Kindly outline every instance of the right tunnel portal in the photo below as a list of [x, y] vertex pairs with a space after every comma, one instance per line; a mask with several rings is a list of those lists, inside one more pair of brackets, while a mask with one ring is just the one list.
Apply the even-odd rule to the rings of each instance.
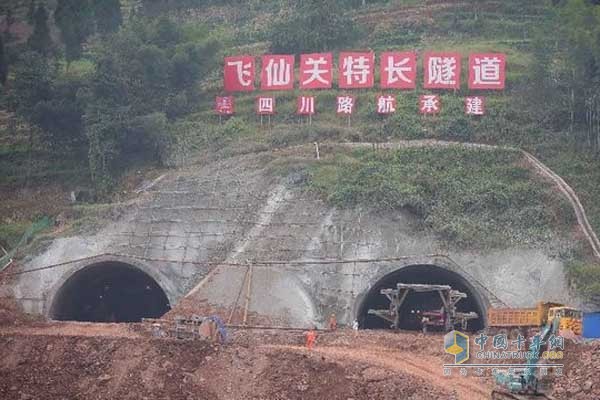
[[[381, 294], [381, 289], [391, 289], [396, 288], [397, 283], [414, 284], [449, 285], [453, 289], [464, 293], [468, 296], [460, 301], [455, 305], [458, 312], [476, 312], [480, 318], [468, 320], [467, 331], [476, 331], [484, 328], [484, 319], [486, 308], [480, 295], [470, 282], [460, 274], [442, 267], [431, 265], [411, 265], [397, 270], [386, 275], [378, 281], [370, 288], [359, 307], [358, 314], [358, 320], [361, 327], [365, 329], [387, 329], [391, 327], [389, 322], [375, 315], [369, 314], [369, 309], [387, 309], [391, 302], [385, 295]], [[400, 318], [398, 328], [408, 330], [421, 330], [421, 320], [419, 316], [424, 312], [436, 311], [444, 307], [438, 292], [419, 292], [409, 291], [399, 310]]]

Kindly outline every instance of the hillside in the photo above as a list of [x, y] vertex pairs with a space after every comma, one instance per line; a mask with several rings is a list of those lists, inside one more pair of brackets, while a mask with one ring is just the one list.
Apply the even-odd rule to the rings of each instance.
[[[600, 232], [600, 205], [594, 200], [600, 193], [600, 174], [594, 152], [582, 151], [577, 135], [552, 128], [541, 121], [529, 94], [535, 89], [530, 77], [535, 66], [540, 25], [548, 16], [548, 4], [542, 0], [529, 2], [509, 1], [479, 1], [475, 3], [455, 1], [391, 1], [367, 2], [367, 8], [351, 2], [337, 4], [337, 12], [352, 22], [352, 31], [342, 46], [331, 48], [336, 52], [345, 49], [368, 49], [379, 53], [386, 50], [451, 51], [463, 53], [463, 71], [467, 53], [476, 51], [505, 53], [507, 57], [507, 89], [499, 93], [486, 93], [487, 116], [471, 119], [463, 113], [463, 98], [469, 93], [464, 84], [460, 90], [440, 93], [444, 112], [433, 118], [419, 116], [416, 107], [421, 90], [399, 92], [397, 112], [388, 118], [374, 113], [374, 101], [379, 89], [356, 90], [357, 112], [349, 122], [334, 113], [336, 90], [307, 92], [315, 96], [320, 110], [308, 127], [294, 114], [298, 90], [275, 93], [278, 111], [270, 126], [262, 125], [254, 112], [255, 93], [236, 95], [236, 115], [220, 125], [213, 111], [214, 97], [222, 92], [221, 68], [203, 68], [207, 72], [183, 92], [181, 99], [167, 95], [177, 112], [165, 122], [157, 114], [141, 117], [134, 127], [126, 127], [131, 143], [115, 160], [101, 188], [119, 186], [121, 190], [98, 189], [97, 172], [89, 172], [87, 165], [93, 166], [89, 133], [73, 146], [53, 146], [26, 121], [5, 114], [0, 137], [0, 158], [3, 207], [0, 224], [0, 243], [12, 248], [29, 225], [42, 215], [57, 217], [62, 222], [87, 218], [88, 208], [69, 205], [69, 192], [88, 193], [90, 199], [118, 201], [143, 181], [156, 150], [161, 167], [193, 163], [243, 153], [268, 151], [315, 142], [385, 142], [397, 140], [438, 139], [512, 146], [531, 151], [560, 175], [577, 191], [594, 229]], [[375, 186], [368, 163], [380, 161], [383, 171], [394, 169], [388, 160], [372, 160], [378, 156], [335, 157], [317, 168], [293, 162], [280, 164], [273, 171], [278, 175], [307, 174], [307, 189], [344, 208], [358, 203], [341, 197], [365, 196], [365, 203], [376, 208], [390, 205], [368, 200], [392, 196], [392, 205], [411, 209], [431, 229], [453, 245], [501, 246], [508, 241], [527, 246], [538, 244], [556, 231], [569, 240], [579, 235], [572, 230], [573, 214], [555, 190], [526, 181], [533, 177], [518, 167], [519, 160], [511, 160], [509, 170], [502, 168], [506, 156], [500, 153], [491, 160], [472, 161], [466, 156], [434, 151], [425, 155], [433, 165], [440, 160], [448, 176], [434, 176], [431, 185], [447, 185], [448, 193], [456, 190], [466, 165], [475, 174], [474, 181], [515, 180], [494, 186], [484, 185], [469, 199], [447, 196], [442, 205], [437, 198], [443, 194], [410, 179], [389, 176], [401, 189], [383, 183]], [[159, 6], [143, 1], [120, 3], [126, 26], [136, 18], [168, 14], [183, 27], [182, 35], [189, 41], [210, 50], [213, 42], [219, 44], [215, 60], [225, 55], [248, 54], [257, 56], [270, 53], [278, 21], [287, 18], [292, 11], [275, 2], [187, 2]], [[94, 54], [102, 45], [93, 41], [89, 51], [57, 72], [57, 79], [83, 84], [97, 72]], [[562, 255], [573, 264], [573, 278], [580, 287], [598, 279], [600, 273], [586, 265], [593, 260], [584, 241], [579, 248]], [[27, 2], [19, 2], [11, 47], [23, 43], [30, 33], [25, 22]], [[166, 141], [149, 132], [150, 140], [137, 135], [145, 129], [170, 131]], [[349, 166], [365, 180], [349, 181], [334, 170], [344, 171]], [[61, 35], [52, 17], [49, 22], [55, 47], [60, 48]], [[498, 237], [493, 234], [497, 219], [506, 219]], [[406, 189], [420, 191], [417, 197], [406, 197]], [[340, 187], [339, 178], [354, 188]], [[135, 95], [152, 96], [150, 92], [138, 91]], [[49, 11], [55, 9], [55, 2], [47, 2]], [[474, 211], [473, 204], [481, 204], [481, 212]], [[159, 175], [153, 168], [148, 177]], [[480, 164], [490, 165], [478, 172]]]

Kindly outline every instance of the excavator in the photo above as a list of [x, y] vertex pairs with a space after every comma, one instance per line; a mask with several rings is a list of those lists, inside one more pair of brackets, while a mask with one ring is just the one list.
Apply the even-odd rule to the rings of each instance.
[[492, 391], [491, 400], [509, 400], [552, 399], [549, 395], [545, 394], [546, 385], [538, 375], [539, 371], [537, 364], [540, 358], [541, 344], [547, 341], [552, 334], [558, 334], [562, 320], [559, 313], [552, 318], [548, 320], [547, 324], [541, 330], [539, 334], [539, 342], [530, 346], [529, 350], [532, 354], [523, 368], [515, 369], [513, 373], [506, 370], [500, 371], [494, 373], [494, 378], [498, 388]]

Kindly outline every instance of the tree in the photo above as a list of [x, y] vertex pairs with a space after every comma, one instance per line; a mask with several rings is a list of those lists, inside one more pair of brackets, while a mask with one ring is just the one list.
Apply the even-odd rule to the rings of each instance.
[[587, 142], [587, 147], [596, 151], [600, 150], [600, 7], [587, 0], [564, 0], [556, 2], [544, 24], [540, 26], [536, 35], [536, 41], [533, 47], [536, 58], [532, 72], [532, 95], [545, 100], [543, 109], [547, 111], [552, 128], [565, 130], [574, 137], [579, 129], [588, 132], [580, 142]]
[[48, 25], [48, 14], [44, 5], [40, 4], [37, 8], [34, 15], [33, 32], [27, 42], [30, 49], [44, 56], [48, 56], [52, 51], [52, 42]]
[[2, 35], [0, 35], [0, 84], [5, 85], [7, 80], [8, 72], [8, 64], [5, 53], [4, 43]]
[[5, 16], [5, 21], [4, 34], [7, 41], [8, 43], [11, 39], [11, 28], [12, 26], [15, 22], [14, 12], [12, 6], [5, 6], [0, 10]]
[[35, 0], [31, 0], [29, 4], [29, 7], [26, 15], [27, 21], [29, 24], [33, 24], [34, 22], [35, 11], [36, 9]]
[[79, 93], [80, 103], [85, 105], [84, 123], [89, 145], [88, 161], [92, 178], [99, 193], [105, 193], [111, 189], [114, 178], [125, 168], [130, 160], [141, 159], [165, 162], [171, 147], [172, 131], [171, 125], [175, 119], [190, 111], [189, 102], [192, 90], [201, 78], [212, 71], [218, 64], [216, 57], [220, 46], [212, 39], [201, 36], [187, 37], [185, 27], [166, 18], [152, 18], [138, 17], [112, 34], [90, 43], [90, 54], [94, 57], [96, 68], [87, 88]]
[[9, 109], [15, 112], [18, 117], [31, 122], [32, 126], [29, 130], [29, 139], [27, 176], [26, 185], [28, 184], [33, 160], [32, 155], [34, 142], [38, 131], [33, 120], [34, 110], [37, 104], [43, 101], [51, 100], [52, 82], [55, 78], [54, 71], [45, 56], [39, 52], [35, 51], [29, 51], [21, 54], [19, 61], [15, 67], [15, 79], [12, 81], [8, 98]]
[[59, 0], [54, 15], [56, 23], [61, 32], [61, 37], [65, 47], [65, 57], [68, 63], [81, 57], [82, 49], [82, 44], [93, 31], [93, 9], [89, 0]]
[[94, 15], [98, 33], [103, 34], [111, 33], [117, 31], [122, 23], [121, 5], [119, 0], [94, 0]]
[[352, 19], [344, 14], [337, 0], [306, 0], [297, 4], [291, 11], [285, 8], [278, 20], [274, 23], [270, 32], [271, 48], [272, 52], [295, 53], [328, 50], [341, 47], [353, 42], [357, 36], [357, 28]]

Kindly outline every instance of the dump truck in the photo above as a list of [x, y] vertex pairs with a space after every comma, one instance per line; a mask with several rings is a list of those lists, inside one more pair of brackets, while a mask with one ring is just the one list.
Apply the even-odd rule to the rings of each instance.
[[564, 307], [564, 304], [549, 302], [538, 302], [535, 308], [492, 308], [488, 309], [488, 330], [490, 334], [501, 333], [509, 334], [511, 337], [515, 337], [519, 334], [530, 336], [538, 331], [542, 327], [547, 325], [549, 313], [551, 309]]
[[548, 311], [548, 320], [550, 321], [557, 317], [559, 321], [558, 333], [564, 336], [570, 332], [575, 335], [580, 336], [582, 335], [582, 327], [583, 315], [582, 311], [571, 307], [563, 306], [558, 307], [551, 307]]

